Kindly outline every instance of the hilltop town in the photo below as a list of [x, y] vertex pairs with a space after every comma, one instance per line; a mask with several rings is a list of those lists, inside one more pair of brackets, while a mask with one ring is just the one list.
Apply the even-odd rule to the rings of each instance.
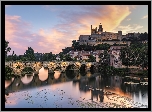
[[[73, 40], [72, 43], [71, 47], [67, 47], [64, 49], [58, 54], [52, 54], [52, 52], [48, 53], [34, 53], [34, 51], [30, 46], [23, 55], [16, 56], [18, 55], [14, 54], [7, 56], [6, 61], [14, 60], [13, 61], [19, 60], [26, 61], [30, 60], [37, 61], [74, 61], [95, 62], [99, 62], [107, 60], [110, 66], [114, 66], [116, 68], [120, 68], [124, 67], [125, 63], [124, 61], [126, 57], [125, 58], [126, 53], [123, 57], [122, 55], [121, 50], [126, 48], [127, 47], [129, 48], [131, 44], [137, 44], [137, 46], [146, 45], [147, 47], [148, 43], [148, 33], [129, 33], [125, 35], [122, 35], [122, 31], [118, 31], [117, 33], [104, 31], [102, 26], [100, 22], [99, 28], [92, 28], [92, 24], [90, 30], [91, 34], [89, 35], [80, 35], [78, 40]], [[136, 60], [133, 60], [137, 62], [141, 56], [138, 55], [138, 58], [136, 55]], [[130, 64], [133, 65], [141, 65], [139, 64]], [[105, 56], [105, 55], [107, 55], [106, 59]], [[147, 50], [148, 52], [148, 48], [146, 48]], [[129, 56], [126, 58], [130, 58]], [[27, 55], [32, 54], [29, 56]]]
[[[141, 35], [141, 33], [129, 33], [125, 35], [122, 35], [122, 31], [118, 31], [117, 33], [103, 31], [103, 28], [100, 22], [99, 28], [97, 31], [97, 27], [93, 29], [91, 24], [91, 35], [81, 35], [79, 36], [79, 40], [74, 40], [73, 43], [72, 47], [68, 47], [64, 49], [62, 49], [63, 53], [68, 54], [69, 54], [72, 59], [81, 60], [85, 60], [85, 61], [89, 60], [89, 56], [91, 56], [95, 57], [95, 61], [98, 62], [99, 62], [101, 58], [100, 55], [102, 52], [103, 54], [106, 49], [110, 55], [110, 66], [113, 66], [117, 68], [121, 68], [122, 66], [122, 62], [120, 58], [120, 50], [125, 47], [128, 46], [130, 46], [131, 42], [137, 41], [138, 42], [144, 43], [148, 43], [148, 40], [145, 36], [145, 39], [140, 39]], [[59, 56], [58, 54], [57, 59], [60, 60], [60, 55]], [[88, 50], [87, 48], [86, 46], [88, 46]]]

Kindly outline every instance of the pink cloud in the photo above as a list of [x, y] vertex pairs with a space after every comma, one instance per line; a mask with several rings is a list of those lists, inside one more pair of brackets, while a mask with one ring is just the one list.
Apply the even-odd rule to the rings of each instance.
[[31, 32], [32, 28], [30, 24], [26, 22], [23, 21], [20, 16], [12, 16], [6, 15], [5, 18], [6, 18], [5, 21], [5, 37], [8, 42], [9, 40], [9, 45], [12, 49], [11, 52], [14, 51], [15, 51], [16, 54], [24, 54], [24, 53], [27, 49], [28, 47], [32, 47], [33, 49], [37, 49], [42, 46], [37, 46], [38, 44], [38, 42], [42, 41], [43, 43], [43, 37], [36, 33]]
[[40, 28], [38, 32], [32, 32], [32, 26], [30, 23], [23, 21], [23, 19], [19, 16], [12, 16], [6, 15], [5, 18], [5, 38], [10, 42], [9, 45], [15, 52], [17, 54], [23, 54], [26, 50], [28, 47], [32, 47], [36, 53], [37, 52], [46, 53], [51, 52], [55, 53], [55, 54], [60, 52], [66, 47], [68, 47], [72, 45], [72, 40], [78, 40], [79, 36], [79, 35], [90, 34], [90, 30], [91, 24], [95, 27], [102, 23], [103, 27], [103, 30], [110, 31], [114, 29], [131, 13], [130, 8], [129, 6], [117, 6], [111, 5], [113, 6], [108, 6], [104, 5], [106, 6], [76, 6], [81, 10], [83, 9], [83, 11], [76, 11], [73, 12], [69, 10], [68, 12], [67, 9], [64, 13], [63, 11], [58, 15], [61, 19], [63, 21], [55, 25], [52, 29], [48, 29]]
[[[83, 16], [83, 19], [80, 20], [84, 22], [81, 23], [86, 22], [84, 23], [89, 23], [89, 21], [95, 21], [93, 22], [95, 27], [99, 25], [100, 22], [103, 26], [103, 30], [110, 31], [111, 31], [117, 27], [131, 12], [132, 11], [130, 11], [128, 6], [120, 6], [122, 5], [118, 6], [112, 5], [111, 6], [107, 5], [108, 6], [99, 7], [101, 6], [97, 7], [90, 7], [90, 10], [92, 10], [91, 13], [88, 14]], [[89, 19], [84, 19], [86, 18], [91, 18]], [[93, 13], [93, 12], [97, 12], [98, 13]]]
[[[6, 37], [5, 37], [8, 42], [9, 40], [9, 46], [13, 49], [10, 51], [15, 51], [16, 54], [24, 54], [28, 47], [32, 47], [33, 48], [35, 52], [47, 53], [49, 52], [58, 53], [62, 51], [62, 48], [66, 47], [67, 44], [64, 43], [70, 43], [71, 45], [71, 42], [65, 33], [62, 32], [57, 29], [49, 29], [51, 30], [45, 29], [40, 28], [39, 32], [34, 32], [34, 33], [29, 30], [31, 29], [32, 31], [32, 28], [30, 24], [26, 22], [23, 21], [20, 16], [12, 16], [6, 15], [5, 25], [6, 27], [5, 31]], [[67, 39], [64, 39], [65, 38]]]

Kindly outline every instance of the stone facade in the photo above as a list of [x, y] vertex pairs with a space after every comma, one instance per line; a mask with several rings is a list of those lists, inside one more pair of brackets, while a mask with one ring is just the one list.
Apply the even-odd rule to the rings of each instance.
[[111, 46], [110, 49], [110, 66], [114, 66], [116, 68], [122, 68], [122, 62], [120, 58], [120, 50], [124, 47], [126, 46]]
[[92, 28], [92, 24], [91, 27], [91, 35], [81, 35], [80, 34], [79, 39], [78, 41], [80, 45], [84, 45], [82, 44], [89, 45], [93, 45], [91, 46], [100, 44], [105, 43], [112, 45], [115, 44], [125, 44], [123, 43], [131, 45], [130, 44], [130, 42], [126, 42], [122, 41], [121, 42], [122, 38], [126, 38], [132, 36], [137, 36], [140, 34], [138, 33], [129, 33], [126, 35], [122, 35], [122, 31], [118, 31], [117, 33], [109, 32], [103, 32], [103, 29], [101, 24], [100, 22], [99, 28], [98, 31], [96, 26], [96, 28]]

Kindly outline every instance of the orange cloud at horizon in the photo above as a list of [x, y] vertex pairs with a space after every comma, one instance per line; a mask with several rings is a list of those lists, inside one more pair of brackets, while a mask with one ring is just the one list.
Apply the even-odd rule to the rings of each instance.
[[[79, 22], [83, 24], [84, 22], [84, 24], [88, 24], [91, 21], [93, 21], [93, 28], [98, 27], [98, 26], [101, 22], [104, 31], [111, 31], [117, 27], [131, 12], [129, 9], [129, 6], [123, 6], [119, 5], [121, 6], [110, 5], [110, 7], [108, 4], [106, 7], [105, 5], [103, 9], [102, 7], [100, 8], [101, 7], [97, 8], [91, 8], [92, 12], [99, 12], [96, 14], [90, 15], [92, 14], [84, 15], [82, 18], [81, 17]], [[91, 25], [90, 23], [90, 25], [89, 28]], [[90, 29], [89, 30], [90, 32]]]

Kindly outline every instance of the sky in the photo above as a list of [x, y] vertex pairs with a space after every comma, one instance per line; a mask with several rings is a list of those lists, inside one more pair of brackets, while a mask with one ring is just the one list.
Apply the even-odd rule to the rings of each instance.
[[112, 32], [116, 33], [121, 30], [124, 35], [128, 33], [137, 32], [141, 33], [148, 32], [148, 5], [5, 5], [5, 37], [6, 41], [9, 41], [9, 47], [11, 47], [11, 52], [8, 53], [9, 56], [13, 52], [18, 55], [23, 55], [29, 47], [32, 47], [35, 53], [47, 53], [52, 52], [53, 54], [57, 54], [62, 51], [65, 47], [71, 47], [72, 43], [72, 40], [78, 40], [80, 35], [90, 35], [91, 31], [91, 24], [93, 28], [97, 27], [98, 29], [100, 22], [102, 25], [103, 31]]

